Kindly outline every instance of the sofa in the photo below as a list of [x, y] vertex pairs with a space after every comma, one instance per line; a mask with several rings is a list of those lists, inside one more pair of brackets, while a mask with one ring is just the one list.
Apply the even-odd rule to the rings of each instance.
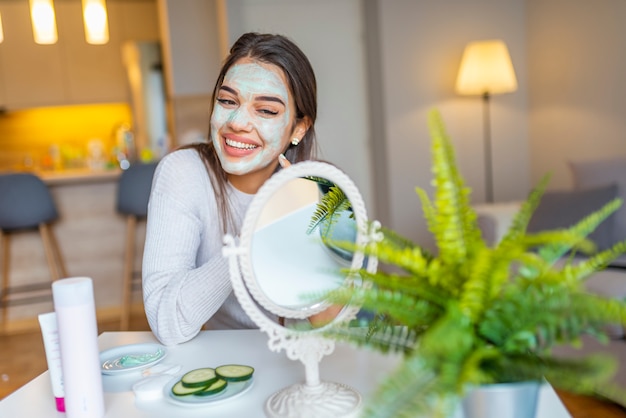
[[[624, 202], [621, 207], [601, 224], [588, 238], [594, 241], [599, 251], [608, 248], [617, 242], [626, 240], [626, 157], [601, 160], [583, 161], [573, 161], [568, 163], [573, 185], [572, 189], [560, 190], [546, 190], [528, 225], [529, 232], [568, 227], [618, 196]], [[584, 339], [581, 349], [567, 346], [557, 347], [554, 352], [560, 356], [580, 356], [592, 353], [604, 353], [612, 356], [618, 360], [619, 368], [614, 378], [615, 382], [626, 389], [626, 333], [621, 326], [616, 325], [610, 328], [611, 341], [604, 345], [591, 338]], [[504, 235], [516, 212], [520, 209], [522, 201], [475, 205], [479, 225], [487, 242], [492, 244], [499, 241]], [[621, 256], [605, 269], [594, 274], [586, 280], [587, 290], [604, 296], [626, 299], [626, 256]]]

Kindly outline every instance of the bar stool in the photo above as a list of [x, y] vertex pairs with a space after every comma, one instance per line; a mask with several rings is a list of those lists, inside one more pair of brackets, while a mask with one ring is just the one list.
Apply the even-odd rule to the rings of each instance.
[[132, 165], [121, 174], [118, 184], [117, 197], [117, 212], [126, 217], [126, 234], [122, 296], [122, 307], [120, 321], [120, 330], [127, 330], [129, 325], [130, 311], [132, 299], [132, 292], [135, 279], [141, 279], [141, 271], [134, 268], [136, 240], [136, 229], [138, 220], [146, 217], [153, 176], [157, 163]]
[[2, 253], [3, 267], [0, 300], [2, 307], [2, 330], [6, 332], [7, 318], [7, 309], [10, 303], [9, 298], [10, 294], [23, 294], [28, 295], [18, 302], [23, 303], [32, 303], [42, 299], [41, 295], [28, 297], [29, 293], [33, 294], [45, 288], [50, 289], [50, 283], [40, 283], [28, 285], [11, 287], [9, 282], [10, 260], [10, 233], [21, 230], [38, 229], [42, 238], [44, 250], [50, 272], [51, 280], [53, 281], [67, 276], [63, 259], [56, 239], [49, 225], [58, 218], [58, 213], [53, 199], [46, 184], [37, 175], [22, 173], [0, 174], [0, 236], [3, 249]]

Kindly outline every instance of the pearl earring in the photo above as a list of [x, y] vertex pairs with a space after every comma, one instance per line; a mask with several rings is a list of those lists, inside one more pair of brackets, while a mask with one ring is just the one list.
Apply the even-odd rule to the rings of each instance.
[[292, 145], [297, 146], [299, 144], [300, 140], [299, 138], [295, 137], [293, 139], [292, 137], [291, 144], [294, 144]]

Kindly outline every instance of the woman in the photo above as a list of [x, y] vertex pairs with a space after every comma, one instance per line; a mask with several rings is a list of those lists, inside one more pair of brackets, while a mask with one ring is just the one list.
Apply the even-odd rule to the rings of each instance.
[[317, 113], [316, 82], [313, 70], [306, 56], [293, 42], [280, 35], [246, 33], [235, 42], [219, 74], [213, 94], [208, 143], [189, 146], [170, 153], [159, 164], [154, 177], [148, 212], [146, 240], [143, 262], [143, 285], [145, 310], [150, 327], [157, 338], [165, 345], [182, 343], [194, 337], [205, 324], [211, 329], [256, 328], [255, 324], [248, 318], [232, 292], [227, 261], [222, 255], [223, 237], [225, 233], [237, 235], [249, 204], [261, 185], [282, 165], [313, 158], [316, 148], [314, 125]]

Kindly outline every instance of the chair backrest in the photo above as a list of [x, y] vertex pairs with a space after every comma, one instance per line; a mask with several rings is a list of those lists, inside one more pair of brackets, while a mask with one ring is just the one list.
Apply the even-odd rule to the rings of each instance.
[[12, 230], [34, 228], [41, 223], [48, 223], [58, 218], [58, 213], [52, 196], [47, 186], [38, 176], [27, 173], [0, 174], [0, 229], [7, 231]]
[[147, 208], [152, 184], [152, 180], [157, 164], [156, 162], [145, 164], [136, 164], [132, 165], [121, 174], [118, 184], [117, 197], [117, 211], [122, 214], [127, 215], [134, 215], [139, 217], [143, 217], [147, 215]]

